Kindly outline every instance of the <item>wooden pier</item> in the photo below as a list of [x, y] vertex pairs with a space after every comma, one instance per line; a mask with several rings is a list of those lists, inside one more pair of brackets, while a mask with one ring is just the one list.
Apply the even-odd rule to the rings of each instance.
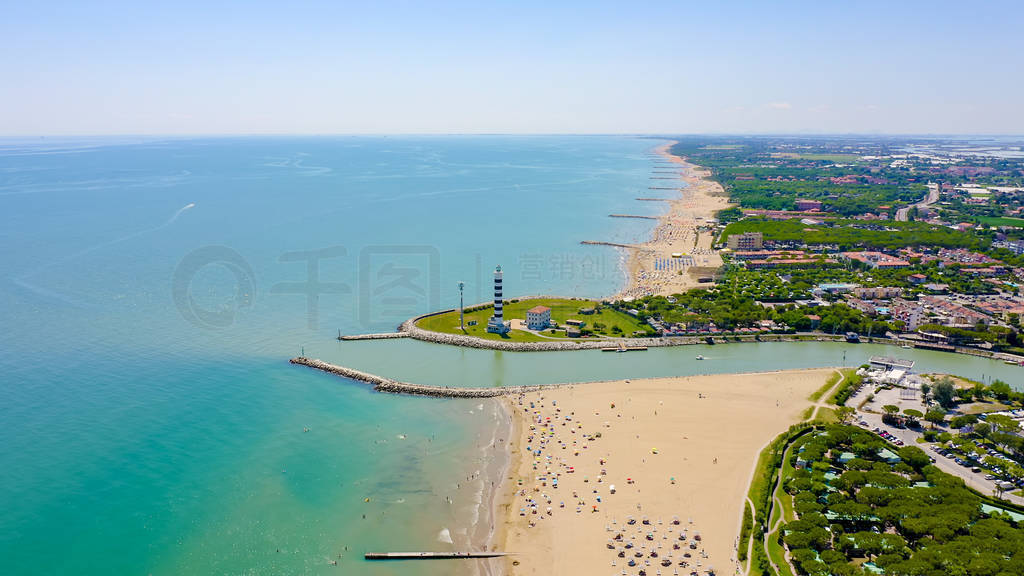
[[662, 201], [666, 202], [671, 201], [671, 199], [663, 198], [640, 197], [636, 198], [637, 201], [652, 201], [650, 202], [658, 201]]
[[367, 560], [431, 560], [454, 559], [481, 559], [503, 557], [509, 554], [505, 552], [388, 552], [384, 553], [366, 553], [363, 557]]

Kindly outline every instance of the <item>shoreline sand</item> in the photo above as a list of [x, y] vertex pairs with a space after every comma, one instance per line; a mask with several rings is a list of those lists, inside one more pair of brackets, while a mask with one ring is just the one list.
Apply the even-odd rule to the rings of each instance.
[[[503, 560], [506, 574], [553, 574], [636, 573], [645, 567], [649, 574], [677, 569], [684, 574], [714, 566], [720, 575], [735, 572], [735, 548], [752, 465], [765, 442], [800, 420], [802, 411], [813, 403], [807, 398], [834, 372], [834, 368], [760, 373], [624, 380], [568, 386], [504, 399], [519, 428], [508, 444], [512, 458], [500, 488], [497, 507], [500, 523], [490, 547], [516, 554]], [[632, 555], [642, 548], [643, 556], [634, 568], [626, 565]], [[634, 545], [623, 558], [616, 555], [632, 537]], [[688, 547], [698, 531], [702, 537], [694, 550]], [[679, 532], [687, 533], [687, 541], [679, 541]], [[622, 542], [610, 542], [621, 532]], [[642, 524], [646, 514], [651, 524]], [[637, 523], [628, 524], [631, 514]]]
[[[713, 247], [715, 232], [712, 222], [717, 212], [730, 206], [726, 193], [720, 184], [709, 179], [710, 172], [670, 153], [675, 141], [658, 146], [654, 152], [678, 167], [681, 186], [676, 189], [676, 194], [667, 200], [668, 210], [661, 215], [649, 241], [627, 248], [626, 285], [616, 298], [634, 298], [652, 294], [668, 295], [700, 287], [711, 287], [711, 282], [699, 282], [699, 277], [710, 276], [723, 264], [720, 255]], [[680, 268], [672, 257], [674, 253], [684, 255], [683, 259], [692, 258], [692, 263]], [[670, 262], [669, 269], [659, 269], [657, 262]], [[651, 194], [658, 197], [662, 194]]]

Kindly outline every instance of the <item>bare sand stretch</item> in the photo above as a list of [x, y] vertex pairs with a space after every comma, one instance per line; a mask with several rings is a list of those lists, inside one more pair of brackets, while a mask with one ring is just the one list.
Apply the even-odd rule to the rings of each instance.
[[[674, 142], [656, 148], [658, 154], [678, 166], [679, 182], [672, 180], [651, 180], [673, 186], [687, 184], [678, 190], [651, 190], [650, 196], [668, 198], [668, 211], [662, 215], [650, 241], [630, 249], [628, 268], [630, 275], [628, 286], [620, 293], [619, 297], [638, 297], [651, 294], [667, 295], [682, 292], [691, 288], [709, 285], [698, 282], [699, 277], [709, 275], [722, 264], [721, 256], [712, 248], [715, 232], [711, 224], [716, 212], [730, 206], [726, 194], [720, 184], [707, 179], [709, 173], [669, 153]], [[684, 268], [678, 267], [678, 262], [665, 269], [659, 269], [657, 262], [673, 262], [672, 253], [682, 254], [694, 260]]]
[[733, 574], [736, 568], [735, 555], [743, 505], [756, 458], [763, 446], [799, 419], [811, 393], [824, 384], [832, 368], [783, 372], [651, 379], [588, 384], [533, 393], [507, 400], [519, 432], [513, 435], [511, 466], [498, 496], [499, 548], [518, 554], [505, 560], [507, 574], [607, 575], [636, 574], [643, 568], [647, 574], [705, 574], [710, 566], [719, 574]]

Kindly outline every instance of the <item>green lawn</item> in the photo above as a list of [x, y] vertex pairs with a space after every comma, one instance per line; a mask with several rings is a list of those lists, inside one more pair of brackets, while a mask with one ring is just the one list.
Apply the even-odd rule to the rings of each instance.
[[977, 218], [984, 224], [990, 226], [1024, 227], [1024, 219], [1008, 217], [997, 217], [981, 216]]
[[[516, 301], [508, 300], [504, 307], [504, 319], [509, 320], [516, 319], [525, 320], [527, 310], [538, 305], [548, 306], [552, 311], [552, 321], [564, 326], [565, 320], [576, 319], [586, 322], [585, 328], [593, 330], [596, 337], [627, 337], [644, 327], [632, 316], [615, 310], [604, 308], [593, 314], [585, 315], [579, 313], [579, 309], [599, 307], [599, 303], [594, 301], [570, 299], [530, 299]], [[513, 330], [506, 336], [486, 332], [487, 320], [493, 315], [493, 308], [489, 306], [472, 312], [467, 311], [465, 315], [466, 332], [459, 329], [459, 314], [458, 310], [425, 318], [417, 322], [417, 326], [423, 329], [442, 333], [463, 334], [493, 340], [529, 342], [547, 341], [566, 338], [564, 330], [555, 331], [547, 330], [540, 336], [527, 331]], [[469, 326], [471, 321], [476, 321], [476, 326]], [[612, 331], [617, 326], [622, 332]]]
[[822, 396], [836, 384], [841, 377], [839, 373], [832, 373], [823, 386], [810, 395], [808, 399], [813, 402], [818, 402]]
[[778, 530], [765, 536], [769, 555], [775, 565], [779, 568], [780, 576], [794, 576], [790, 567], [785, 558], [785, 552], [782, 545], [778, 543]]
[[838, 422], [838, 418], [837, 414], [835, 410], [831, 408], [822, 407], [819, 408], [815, 419], [825, 423], [834, 423]]

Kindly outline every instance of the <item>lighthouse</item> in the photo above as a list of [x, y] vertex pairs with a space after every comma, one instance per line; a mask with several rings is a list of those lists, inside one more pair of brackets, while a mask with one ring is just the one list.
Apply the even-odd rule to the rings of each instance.
[[494, 315], [488, 320], [487, 332], [501, 334], [506, 334], [510, 329], [510, 323], [504, 321], [503, 316], [503, 301], [502, 278], [502, 271], [500, 265], [495, 268], [494, 275]]

